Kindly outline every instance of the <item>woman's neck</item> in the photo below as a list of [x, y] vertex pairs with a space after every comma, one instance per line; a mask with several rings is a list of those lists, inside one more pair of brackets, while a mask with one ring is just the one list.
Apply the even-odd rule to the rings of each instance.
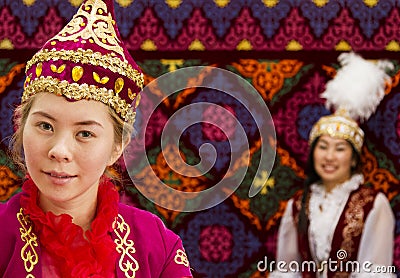
[[39, 193], [39, 206], [45, 213], [50, 211], [56, 215], [65, 214], [69, 214], [72, 218], [72, 222], [81, 227], [85, 231], [90, 229], [92, 221], [95, 218], [97, 206], [97, 187], [95, 192], [85, 192], [85, 194], [89, 194], [92, 198], [86, 198], [88, 197], [76, 199], [65, 202], [55, 202], [47, 198], [42, 194]]
[[342, 184], [351, 179], [352, 176], [351, 175], [347, 177], [346, 177], [341, 180], [333, 181], [335, 182], [330, 182], [324, 181], [322, 182], [325, 188], [325, 191], [328, 193], [332, 192], [333, 189]]

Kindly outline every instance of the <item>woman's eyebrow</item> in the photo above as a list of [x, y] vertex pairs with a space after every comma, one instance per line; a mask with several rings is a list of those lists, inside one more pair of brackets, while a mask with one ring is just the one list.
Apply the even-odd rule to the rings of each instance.
[[[96, 125], [102, 128], [104, 128], [102, 124], [97, 121], [93, 120], [85, 120], [83, 121], [75, 122], [74, 125], [77, 126], [83, 126]], [[33, 115], [37, 115], [42, 116], [54, 121], [57, 121], [54, 117], [47, 113], [43, 111], [36, 111], [31, 114]]]
[[54, 117], [47, 113], [42, 111], [35, 111], [37, 112], [33, 112], [32, 115], [37, 115], [45, 117], [50, 119], [51, 120], [56, 121], [56, 119]]
[[102, 124], [94, 120], [88, 120], [84, 121], [80, 121], [73, 124], [76, 125], [81, 125], [85, 126], [92, 125], [96, 125], [102, 128], [104, 128]]

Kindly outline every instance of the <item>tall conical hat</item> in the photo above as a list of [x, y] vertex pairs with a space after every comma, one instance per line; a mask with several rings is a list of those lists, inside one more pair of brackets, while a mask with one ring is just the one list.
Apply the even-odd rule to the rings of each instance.
[[27, 64], [26, 71], [26, 78], [22, 99], [23, 103], [36, 93], [45, 92], [61, 95], [72, 101], [84, 99], [101, 101], [112, 108], [125, 121], [132, 124], [135, 119], [135, 111], [140, 100], [140, 93], [144, 81], [142, 72], [124, 45], [117, 27], [115, 20], [113, 0], [86, 0], [82, 4], [70, 22], [55, 36], [45, 43], [41, 50], [37, 52]]
[[322, 117], [314, 125], [310, 133], [309, 140], [309, 145], [318, 137], [325, 134], [335, 138], [347, 139], [355, 148], [360, 153], [364, 139], [364, 133], [358, 123], [368, 119], [375, 111], [385, 94], [385, 86], [391, 83], [391, 77], [384, 71], [393, 68], [393, 64], [385, 60], [380, 60], [376, 62], [369, 61], [354, 53], [341, 53], [338, 59], [342, 66], [337, 72], [335, 77], [327, 83], [326, 89], [321, 96], [326, 99], [326, 106], [335, 110], [334, 114]]

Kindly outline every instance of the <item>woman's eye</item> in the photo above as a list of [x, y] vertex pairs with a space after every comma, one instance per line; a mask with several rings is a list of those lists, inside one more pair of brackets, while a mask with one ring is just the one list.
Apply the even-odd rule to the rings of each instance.
[[51, 124], [44, 122], [41, 123], [40, 122], [38, 126], [43, 130], [50, 131], [52, 131], [53, 128], [52, 128]]
[[93, 133], [89, 131], [82, 131], [78, 133], [78, 137], [79, 136], [83, 138], [89, 138], [93, 136]]

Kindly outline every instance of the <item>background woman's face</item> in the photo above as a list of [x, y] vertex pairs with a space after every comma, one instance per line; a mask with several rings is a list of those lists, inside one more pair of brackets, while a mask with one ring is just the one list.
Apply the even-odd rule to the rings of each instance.
[[72, 201], [97, 196], [97, 189], [100, 178], [103, 174], [106, 167], [114, 163], [121, 153], [120, 147], [114, 145], [114, 130], [112, 121], [108, 112], [108, 108], [102, 102], [82, 100], [71, 102], [62, 97], [52, 94], [42, 93], [37, 96], [29, 113], [23, 132], [23, 146], [27, 171], [41, 192], [41, 199], [55, 203]]
[[348, 141], [343, 139], [334, 138], [327, 135], [322, 135], [318, 140], [315, 146], [313, 154], [314, 166], [317, 173], [321, 178], [324, 185], [329, 186], [334, 186], [348, 180], [351, 176], [351, 169], [355, 164], [355, 160], [353, 157], [353, 152], [352, 147]]

